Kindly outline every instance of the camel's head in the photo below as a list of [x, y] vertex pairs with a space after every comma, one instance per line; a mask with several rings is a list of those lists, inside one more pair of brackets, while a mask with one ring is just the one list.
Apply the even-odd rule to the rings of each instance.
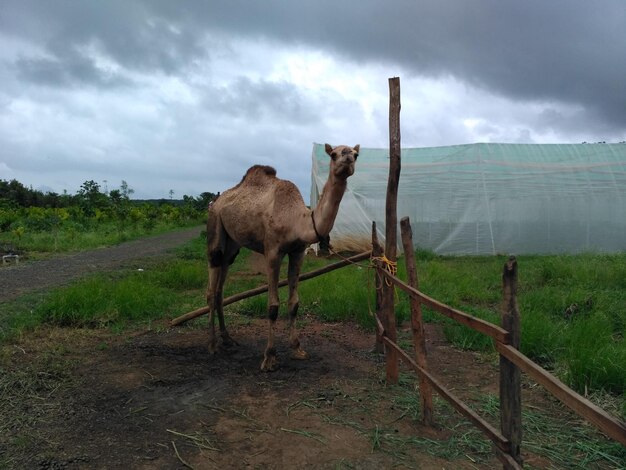
[[355, 167], [355, 163], [359, 154], [360, 146], [357, 144], [354, 148], [347, 146], [341, 145], [334, 148], [330, 144], [325, 144], [325, 151], [331, 158], [331, 171], [337, 178], [346, 179], [354, 173]]

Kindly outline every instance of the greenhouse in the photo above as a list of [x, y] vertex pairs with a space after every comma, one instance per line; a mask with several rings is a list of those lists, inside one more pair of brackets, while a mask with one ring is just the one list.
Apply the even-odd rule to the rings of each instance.
[[[402, 149], [397, 212], [399, 220], [406, 215], [410, 218], [415, 246], [448, 255], [543, 254], [594, 252], [614, 253], [626, 250], [626, 143], [612, 144], [514, 144], [479, 143], [440, 147]], [[377, 222], [379, 240], [384, 240], [386, 188], [388, 176], [389, 150], [361, 148], [354, 175], [349, 178], [347, 191], [341, 203], [336, 221], [330, 236], [334, 249], [362, 250], [370, 246], [372, 220]], [[311, 206], [315, 207], [328, 176], [329, 157], [324, 150], [324, 145], [313, 144]]]

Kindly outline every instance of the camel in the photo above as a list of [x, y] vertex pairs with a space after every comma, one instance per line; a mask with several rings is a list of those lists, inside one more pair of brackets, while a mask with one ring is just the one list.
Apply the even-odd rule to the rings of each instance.
[[260, 370], [271, 371], [277, 367], [277, 358], [274, 343], [274, 330], [279, 308], [278, 286], [280, 265], [284, 256], [288, 254], [288, 288], [289, 341], [293, 358], [301, 360], [308, 359], [308, 353], [302, 350], [295, 322], [299, 303], [297, 290], [298, 280], [306, 246], [328, 238], [338, 212], [339, 205], [347, 185], [347, 178], [353, 174], [360, 147], [338, 146], [334, 148], [325, 143], [325, 151], [330, 157], [330, 169], [328, 178], [317, 206], [313, 211], [307, 208], [299, 191], [293, 182], [276, 178], [276, 170], [269, 166], [256, 165], [251, 167], [238, 185], [222, 193], [208, 209], [207, 230], [207, 247], [209, 278], [206, 297], [209, 310], [209, 352], [214, 355], [217, 351], [215, 332], [215, 313], [217, 313], [223, 348], [237, 344], [229, 335], [226, 329], [223, 314], [223, 290], [229, 267], [234, 261], [242, 246], [264, 255], [267, 268], [269, 335]]

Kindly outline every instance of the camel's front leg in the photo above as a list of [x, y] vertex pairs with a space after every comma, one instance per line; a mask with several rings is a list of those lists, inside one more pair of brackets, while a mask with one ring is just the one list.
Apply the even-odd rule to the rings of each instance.
[[226, 328], [225, 323], [223, 309], [223, 294], [224, 286], [230, 266], [234, 261], [239, 251], [240, 246], [229, 240], [226, 244], [225, 253], [222, 260], [220, 275], [216, 288], [216, 306], [222, 342], [221, 341], [222, 346], [227, 348], [239, 344], [231, 338]]
[[208, 336], [209, 341], [208, 344], [208, 349], [210, 354], [214, 354], [217, 352], [217, 348], [215, 336], [215, 311], [221, 309], [221, 293], [219, 293], [217, 287], [220, 282], [221, 272], [221, 265], [216, 266], [210, 265], [209, 268], [209, 280], [206, 294], [207, 304], [209, 308], [209, 316], [208, 321], [209, 325]]
[[261, 370], [266, 371], [272, 371], [276, 369], [277, 363], [276, 350], [274, 344], [274, 336], [275, 324], [278, 316], [279, 306], [278, 285], [281, 257], [278, 253], [272, 254], [266, 252], [268, 283], [268, 312], [269, 326], [268, 341], [264, 355], [264, 359], [261, 366]]
[[[227, 348], [239, 344], [231, 338], [226, 328], [225, 323], [223, 309], [223, 290], [229, 267], [228, 264], [224, 264], [221, 269], [220, 276], [215, 295], [215, 312], [217, 313], [220, 331], [222, 346]], [[213, 341], [215, 344], [214, 333], [214, 325], [210, 327], [213, 331]]]
[[296, 326], [296, 318], [299, 305], [299, 298], [297, 290], [299, 275], [304, 256], [304, 252], [297, 252], [289, 255], [288, 275], [289, 295], [288, 304], [289, 322], [289, 342], [292, 349], [292, 357], [301, 360], [308, 359], [309, 355], [301, 347], [298, 332]]

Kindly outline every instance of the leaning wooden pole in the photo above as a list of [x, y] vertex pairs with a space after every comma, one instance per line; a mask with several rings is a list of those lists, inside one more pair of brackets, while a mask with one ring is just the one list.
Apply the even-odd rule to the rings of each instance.
[[[521, 467], [523, 463], [520, 450], [522, 437], [521, 392], [521, 372], [519, 368], [505, 357], [500, 354], [500, 407], [501, 429], [503, 436], [511, 442], [510, 455]], [[510, 333], [510, 346], [518, 350], [520, 346], [520, 319], [517, 298], [517, 261], [513, 256], [505, 263], [502, 276], [503, 292], [502, 327]], [[512, 468], [505, 463], [502, 467], [506, 469]]]
[[[400, 158], [401, 151], [400, 140], [400, 78], [389, 78], [389, 91], [390, 95], [389, 114], [390, 161], [386, 200], [385, 255], [389, 263], [395, 263], [397, 256], [397, 193], [401, 167]], [[384, 281], [382, 299], [382, 313], [386, 318], [385, 328], [388, 339], [397, 342], [396, 322], [394, 304], [394, 285]], [[395, 349], [387, 348], [386, 353], [386, 378], [388, 383], [397, 383], [399, 375], [399, 358]]]
[[[381, 318], [382, 294], [383, 275], [377, 270], [383, 268], [382, 263], [380, 260], [384, 254], [384, 250], [378, 239], [376, 222], [372, 220], [372, 257], [373, 263], [376, 268], [374, 271], [375, 285], [375, 309], [376, 321], [381, 323], [381, 325], [385, 324], [387, 319]], [[380, 354], [384, 354], [383, 329], [376, 328], [376, 334], [375, 338], [374, 352]]]
[[[312, 271], [299, 275], [299, 281], [305, 281], [348, 265], [354, 263], [370, 258], [371, 251], [364, 252]], [[223, 300], [223, 306], [229, 305], [235, 302], [267, 292], [268, 286], [264, 285], [259, 287], [230, 296]], [[208, 313], [210, 308], [207, 306], [189, 312], [170, 321], [170, 325], [175, 326]], [[279, 282], [278, 287], [282, 287], [287, 285], [288, 281], [285, 279]]]
[[[428, 370], [427, 363], [427, 355], [421, 305], [418, 299], [410, 296], [411, 322], [415, 352], [416, 362], [423, 370]], [[419, 284], [415, 259], [410, 221], [408, 217], [403, 217], [400, 222], [401, 226], [401, 234], [407, 271], [408, 284], [415, 289], [419, 289]], [[432, 389], [430, 384], [423, 374], [418, 374], [423, 420], [424, 424], [433, 426], [434, 422], [433, 407]]]

